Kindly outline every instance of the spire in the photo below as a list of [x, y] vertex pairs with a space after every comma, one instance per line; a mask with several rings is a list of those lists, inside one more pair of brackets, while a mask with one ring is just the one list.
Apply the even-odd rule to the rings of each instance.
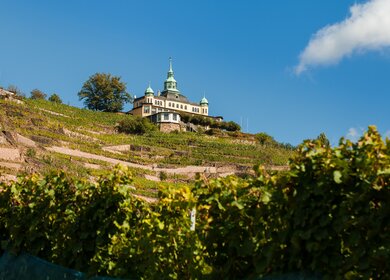
[[173, 78], [174, 76], [174, 74], [172, 66], [172, 59], [173, 58], [169, 57], [169, 70], [167, 76], [167, 78]]
[[169, 57], [169, 70], [167, 74], [167, 78], [164, 83], [164, 91], [169, 90], [174, 91], [178, 91], [177, 88], [177, 83], [175, 79], [174, 78], [174, 73], [172, 67], [172, 59], [173, 58]]
[[208, 106], [208, 101], [205, 96], [205, 92], [204, 90], [204, 95], [200, 102], [200, 105], [202, 106], [206, 105], [204, 106]]
[[169, 68], [169, 72], [172, 72], [173, 74], [172, 65], [172, 59], [173, 58], [169, 57], [169, 63], [170, 67]]

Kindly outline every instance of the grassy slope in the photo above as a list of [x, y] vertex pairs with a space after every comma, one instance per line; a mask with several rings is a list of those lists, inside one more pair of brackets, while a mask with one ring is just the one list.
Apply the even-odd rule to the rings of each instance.
[[[28, 104], [31, 109], [34, 106], [63, 114], [69, 116], [69, 118], [58, 116], [43, 112], [45, 116], [52, 122], [52, 127], [61, 126], [73, 131], [78, 131], [95, 138], [99, 139], [99, 143], [89, 143], [90, 148], [112, 145], [132, 144], [144, 147], [151, 150], [146, 154], [152, 157], [152, 160], [148, 160], [143, 153], [131, 153], [126, 160], [137, 162], [145, 163], [149, 162], [156, 163], [156, 160], [152, 155], [168, 157], [157, 161], [162, 164], [189, 165], [189, 164], [198, 165], [210, 163], [237, 163], [251, 166], [258, 163], [281, 165], [285, 165], [288, 159], [291, 155], [291, 151], [285, 150], [280, 148], [264, 147], [260, 145], [256, 145], [237, 143], [240, 139], [211, 137], [203, 134], [185, 133], [181, 133], [177, 134], [173, 133], [167, 134], [157, 132], [141, 136], [135, 136], [111, 133], [116, 123], [123, 119], [132, 116], [98, 112], [94, 112], [65, 105], [56, 105], [50, 102], [44, 101], [35, 101], [29, 100]], [[87, 148], [88, 144], [83, 141], [76, 143]], [[108, 132], [110, 133], [98, 135], [90, 132]], [[140, 159], [136, 156], [144, 156]], [[76, 139], [68, 140], [72, 142]]]
[[[144, 164], [156, 164], [160, 166], [209, 165], [218, 166], [232, 164], [244, 167], [250, 167], [257, 164], [285, 165], [291, 155], [292, 151], [274, 147], [267, 147], [247, 142], [254, 137], [239, 133], [237, 137], [213, 137], [202, 134], [190, 133], [173, 133], [167, 134], [156, 132], [140, 136], [115, 133], [115, 125], [124, 118], [132, 118], [128, 115], [99, 112], [95, 112], [66, 105], [53, 103], [41, 100], [25, 100], [25, 105], [19, 105], [15, 103], [0, 100], [0, 125], [3, 130], [14, 131], [35, 141], [42, 147], [68, 145], [69, 147], [122, 160]], [[41, 148], [29, 161], [37, 164], [39, 171], [44, 173], [56, 169], [65, 169], [72, 174], [79, 176], [97, 175], [103, 171], [87, 169], [82, 163], [86, 162], [98, 164], [104, 168], [108, 164], [80, 158], [73, 159], [72, 163], [69, 162], [69, 157], [54, 153], [48, 153]], [[117, 154], [102, 150], [104, 146], [133, 144], [135, 150]], [[135, 170], [136, 174], [141, 175], [149, 171]], [[68, 135], [64, 130], [78, 133], [78, 135]], [[56, 112], [65, 116], [53, 114], [47, 111]]]

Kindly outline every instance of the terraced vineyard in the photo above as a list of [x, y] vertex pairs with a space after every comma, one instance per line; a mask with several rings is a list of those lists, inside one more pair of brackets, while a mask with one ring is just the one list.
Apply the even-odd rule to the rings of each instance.
[[[142, 181], [148, 176], [156, 179], [150, 184], [156, 186], [159, 182], [161, 173], [167, 173], [166, 180], [176, 182], [192, 180], [196, 174], [205, 172], [214, 177], [226, 174], [251, 172], [253, 166], [260, 163], [269, 166], [284, 166], [294, 152], [282, 146], [265, 146], [258, 143], [253, 135], [241, 133], [222, 133], [218, 136], [210, 136], [204, 133], [196, 133], [184, 132], [167, 134], [156, 131], [141, 135], [130, 135], [117, 133], [116, 126], [121, 120], [133, 117], [125, 114], [97, 112], [42, 100], [34, 100], [26, 99], [22, 105], [9, 101], [0, 100], [0, 126], [2, 131], [14, 136], [0, 144], [3, 148], [12, 146], [20, 152], [20, 161], [16, 162], [6, 158], [0, 158], [0, 172], [10, 174], [38, 172], [43, 174], [61, 169], [75, 177], [93, 178], [110, 170], [112, 165], [119, 162], [132, 167], [137, 178]], [[10, 164], [17, 164], [21, 167], [16, 169], [9, 168]], [[18, 143], [17, 139], [25, 139], [29, 144]], [[73, 153], [58, 152], [61, 147]], [[57, 150], [51, 148], [57, 146]]]

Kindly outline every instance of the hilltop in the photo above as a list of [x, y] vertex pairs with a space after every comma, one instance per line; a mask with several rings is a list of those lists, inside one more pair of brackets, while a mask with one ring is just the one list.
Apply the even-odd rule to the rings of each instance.
[[40, 173], [44, 174], [61, 169], [74, 176], [91, 179], [110, 170], [113, 164], [121, 163], [130, 166], [138, 179], [134, 184], [149, 185], [161, 179], [173, 182], [187, 182], [194, 179], [196, 173], [204, 173], [208, 177], [225, 176], [229, 174], [243, 174], [251, 172], [253, 166], [260, 163], [273, 168], [283, 168], [294, 151], [281, 145], [261, 145], [254, 135], [236, 132], [232, 133], [220, 132], [209, 135], [202, 133], [183, 132], [177, 133], [164, 133], [156, 131], [140, 135], [129, 135], [116, 132], [116, 126], [120, 121], [133, 116], [117, 113], [97, 112], [42, 100], [25, 99], [21, 104], [7, 100], [0, 100], [0, 149], [0, 171], [5, 179], [13, 179], [16, 174]]

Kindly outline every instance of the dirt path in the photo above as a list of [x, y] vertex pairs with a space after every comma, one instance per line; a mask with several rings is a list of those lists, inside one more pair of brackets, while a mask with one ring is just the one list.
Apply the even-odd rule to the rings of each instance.
[[22, 160], [22, 156], [19, 150], [20, 149], [10, 148], [0, 148], [0, 159], [10, 161], [14, 161], [19, 162]]
[[39, 110], [49, 113], [53, 115], [60, 116], [64, 117], [69, 118], [69, 116], [59, 113], [48, 110], [41, 108], [39, 108]]
[[0, 162], [0, 167], [3, 167], [11, 169], [18, 171], [22, 166], [20, 163], [4, 162]]
[[[174, 168], [160, 168], [153, 165], [145, 165], [133, 163], [128, 162], [107, 157], [103, 156], [80, 151], [64, 147], [53, 146], [53, 147], [46, 148], [47, 150], [71, 156], [79, 157], [98, 160], [114, 164], [122, 164], [126, 166], [148, 170], [156, 172], [165, 172], [171, 174], [185, 175], [189, 178], [193, 178], [196, 173], [217, 174], [221, 177], [223, 177], [234, 174], [238, 171], [231, 166], [218, 168], [210, 166], [189, 166]], [[272, 170], [288, 170], [288, 166], [267, 166], [267, 169]], [[156, 177], [152, 176], [151, 180], [160, 180]]]
[[71, 156], [80, 157], [90, 159], [100, 160], [106, 162], [114, 164], [122, 164], [130, 167], [144, 169], [153, 171], [158, 172], [164, 172], [172, 174], [181, 174], [193, 177], [197, 173], [204, 173], [204, 172], [212, 174], [218, 173], [215, 167], [207, 166], [190, 166], [175, 168], [161, 168], [155, 167], [151, 165], [144, 165], [133, 163], [128, 162], [107, 157], [99, 155], [84, 152], [77, 150], [71, 149], [64, 147], [53, 146], [54, 147], [45, 148], [50, 151], [68, 155]]

